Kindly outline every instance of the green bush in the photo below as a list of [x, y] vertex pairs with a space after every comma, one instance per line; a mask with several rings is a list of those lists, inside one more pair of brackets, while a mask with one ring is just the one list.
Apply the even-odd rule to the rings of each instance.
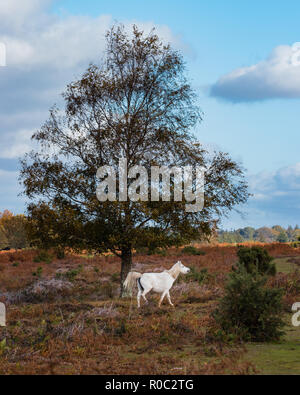
[[135, 252], [136, 250], [136, 254], [142, 254], [144, 255], [148, 253], [148, 248], [143, 246], [138, 246], [137, 248], [136, 246]]
[[64, 278], [68, 280], [69, 281], [74, 281], [78, 274], [79, 274], [82, 272], [84, 267], [83, 264], [79, 264], [77, 268], [75, 269], [69, 269], [67, 272], [63, 273], [56, 273], [56, 278], [59, 279]]
[[33, 272], [32, 275], [37, 277], [40, 278], [42, 277], [43, 268], [42, 267], [38, 267], [36, 271], [37, 272]]
[[151, 255], [153, 255], [168, 256], [168, 252], [167, 249], [163, 248], [155, 248], [149, 247], [147, 248], [139, 248], [137, 249], [137, 253]]
[[43, 262], [47, 264], [50, 264], [52, 261], [53, 257], [46, 251], [43, 250], [38, 253], [38, 254], [34, 259], [33, 261], [36, 263], [40, 263]]
[[282, 330], [284, 323], [281, 318], [283, 311], [282, 299], [283, 293], [283, 289], [272, 289], [266, 287], [266, 277], [254, 275], [246, 272], [246, 270], [240, 270], [229, 275], [229, 279], [225, 289], [225, 294], [214, 314], [214, 318], [225, 332], [233, 334], [246, 341], [269, 341], [278, 340], [284, 332]]
[[276, 268], [275, 264], [271, 263], [274, 258], [270, 256], [267, 250], [263, 248], [254, 246], [255, 247], [247, 247], [239, 246], [237, 253], [239, 259], [238, 263], [237, 270], [241, 269], [245, 269], [247, 273], [256, 273], [264, 275], [264, 274], [269, 275], [276, 275]]
[[184, 278], [186, 282], [191, 281], [195, 281], [201, 284], [210, 278], [210, 274], [209, 274], [207, 269], [205, 268], [204, 268], [199, 271], [194, 267], [192, 267], [191, 266], [190, 271]]
[[191, 246], [188, 246], [184, 247], [181, 251], [181, 253], [184, 255], [200, 255], [198, 256], [202, 255], [202, 256], [206, 254], [204, 251], [202, 251], [195, 247]]
[[290, 244], [292, 248], [300, 248], [300, 242], [298, 241], [294, 242], [293, 242]]
[[159, 249], [157, 252], [157, 254], [164, 257], [168, 256], [168, 251], [165, 249]]
[[65, 252], [64, 248], [60, 247], [58, 247], [55, 252], [56, 252], [56, 256], [58, 260], [59, 259], [60, 260], [65, 258]]

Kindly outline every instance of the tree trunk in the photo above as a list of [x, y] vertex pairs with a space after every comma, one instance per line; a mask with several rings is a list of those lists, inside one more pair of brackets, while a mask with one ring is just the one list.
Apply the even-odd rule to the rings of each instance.
[[123, 286], [123, 284], [126, 278], [128, 273], [130, 272], [132, 263], [132, 253], [131, 246], [127, 246], [122, 249], [121, 254], [121, 282], [120, 297], [132, 296], [126, 292]]

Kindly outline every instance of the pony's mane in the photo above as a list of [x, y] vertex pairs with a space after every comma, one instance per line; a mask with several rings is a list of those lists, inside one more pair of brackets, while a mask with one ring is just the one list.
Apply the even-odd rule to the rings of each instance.
[[179, 267], [178, 262], [174, 264], [171, 269], [165, 271], [167, 272], [176, 280], [180, 273], [180, 269]]

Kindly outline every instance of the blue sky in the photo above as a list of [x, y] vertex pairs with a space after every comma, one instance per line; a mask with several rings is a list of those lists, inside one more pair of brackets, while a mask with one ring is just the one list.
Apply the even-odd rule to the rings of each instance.
[[244, 219], [234, 213], [223, 223], [228, 228], [251, 225], [256, 226], [280, 224], [284, 225], [300, 223], [300, 165], [299, 150], [300, 68], [298, 58], [300, 47], [294, 44], [300, 41], [300, 2], [295, 0], [277, 1], [254, 1], [218, 0], [204, 1], [154, 0], [150, 2], [133, 0], [124, 1], [80, 0], [29, 0], [4, 2], [0, 0], [0, 41], [7, 45], [7, 67], [0, 69], [0, 209], [8, 208], [15, 212], [23, 212], [24, 200], [17, 196], [17, 158], [31, 147], [29, 136], [47, 117], [47, 111], [52, 104], [59, 101], [59, 94], [67, 83], [80, 75], [90, 61], [96, 61], [103, 48], [105, 30], [116, 20], [127, 25], [136, 23], [148, 30], [154, 25], [162, 37], [183, 53], [187, 63], [188, 73], [199, 96], [199, 103], [204, 113], [204, 121], [195, 132], [200, 141], [228, 152], [246, 168], [251, 191], [254, 195], [247, 205], [241, 208], [245, 215]]

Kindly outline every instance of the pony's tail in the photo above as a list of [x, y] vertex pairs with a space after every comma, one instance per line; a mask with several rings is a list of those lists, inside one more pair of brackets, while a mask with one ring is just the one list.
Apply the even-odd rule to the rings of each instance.
[[125, 290], [131, 294], [132, 294], [133, 289], [136, 284], [138, 278], [139, 279], [142, 275], [143, 274], [136, 272], [129, 272], [123, 284]]

